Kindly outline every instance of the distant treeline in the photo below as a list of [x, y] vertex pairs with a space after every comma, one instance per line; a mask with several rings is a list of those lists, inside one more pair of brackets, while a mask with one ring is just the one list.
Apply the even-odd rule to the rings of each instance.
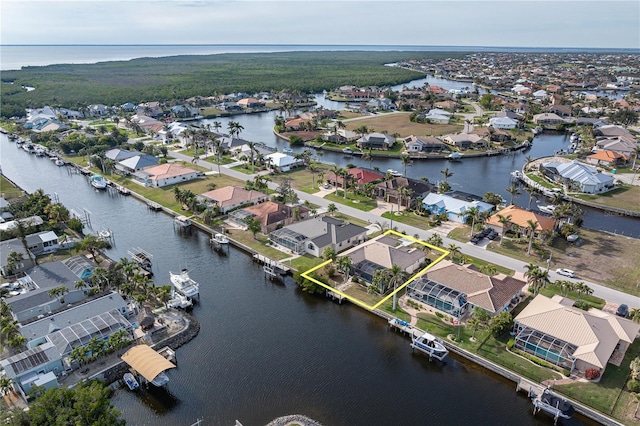
[[[413, 59], [463, 57], [465, 52], [395, 52], [341, 51], [336, 52], [304, 52], [225, 54], [195, 56], [191, 55], [160, 58], [146, 58], [90, 64], [71, 64], [29, 67], [18, 70], [2, 72], [1, 115], [7, 117], [15, 114], [27, 107], [60, 106], [76, 109], [92, 104], [120, 105], [126, 102], [164, 101], [237, 92], [255, 93], [263, 91], [276, 92], [283, 91], [316, 92], [350, 84], [359, 86], [376, 85], [382, 86], [398, 84], [420, 77], [419, 73], [383, 64]], [[20, 86], [30, 86], [36, 89], [28, 92]]]

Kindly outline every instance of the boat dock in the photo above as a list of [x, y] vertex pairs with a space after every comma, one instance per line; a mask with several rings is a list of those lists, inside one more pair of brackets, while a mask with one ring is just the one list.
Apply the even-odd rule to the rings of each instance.
[[162, 206], [160, 204], [150, 201], [147, 202], [147, 206], [150, 210], [154, 211], [158, 211], [162, 210]]
[[261, 254], [257, 253], [253, 255], [254, 262], [255, 261], [271, 268], [273, 273], [280, 275], [285, 275], [290, 272], [291, 268], [287, 266], [280, 262], [271, 259]]
[[389, 327], [392, 329], [398, 330], [404, 334], [408, 334], [412, 337], [417, 337], [423, 334], [425, 332], [403, 320], [396, 318], [390, 318], [388, 321]]

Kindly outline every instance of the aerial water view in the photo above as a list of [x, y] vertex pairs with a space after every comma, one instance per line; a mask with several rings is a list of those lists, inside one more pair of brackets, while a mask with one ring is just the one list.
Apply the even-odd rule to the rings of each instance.
[[271, 0], [63, 1], [3, 0], [0, 9], [0, 423], [10, 425], [324, 426], [449, 425], [640, 425], [640, 3], [636, 1], [341, 1]]

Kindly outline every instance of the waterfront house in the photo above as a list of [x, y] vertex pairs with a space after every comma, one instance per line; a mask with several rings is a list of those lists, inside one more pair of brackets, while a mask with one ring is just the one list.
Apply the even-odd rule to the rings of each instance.
[[537, 114], [533, 116], [533, 121], [536, 125], [545, 126], [554, 126], [565, 123], [565, 119], [556, 114], [552, 113], [540, 113], [542, 114]]
[[602, 374], [608, 363], [620, 365], [629, 346], [635, 339], [640, 329], [640, 324], [600, 310], [592, 308], [587, 311], [573, 307], [574, 301], [558, 295], [551, 298], [538, 294], [514, 319], [515, 342], [514, 347], [542, 360], [568, 370], [573, 374], [583, 375], [587, 369], [595, 369]]
[[126, 159], [119, 162], [115, 165], [116, 170], [126, 174], [132, 174], [148, 167], [158, 165], [158, 159], [154, 156], [147, 154], [141, 154]]
[[387, 150], [391, 148], [395, 143], [395, 138], [389, 135], [377, 132], [373, 132], [363, 136], [357, 140], [357, 145], [362, 149], [372, 148], [373, 149]]
[[484, 147], [488, 145], [487, 141], [482, 137], [476, 134], [470, 133], [462, 133], [458, 134], [449, 134], [442, 137], [442, 140], [446, 143], [461, 149], [467, 149], [480, 148]]
[[268, 195], [258, 191], [251, 190], [247, 190], [239, 186], [228, 186], [200, 194], [197, 198], [202, 202], [211, 207], [217, 206], [223, 214], [225, 214], [238, 207], [247, 205], [253, 205], [268, 199]]
[[290, 224], [300, 220], [304, 220], [309, 217], [310, 209], [303, 206], [292, 206], [272, 201], [265, 201], [265, 202], [232, 211], [229, 215], [228, 221], [236, 225], [246, 228], [248, 219], [258, 220], [261, 225], [261, 232], [266, 235], [279, 228]]
[[198, 110], [188, 105], [176, 105], [171, 107], [170, 111], [172, 117], [179, 118], [192, 118], [198, 116]]
[[164, 129], [164, 123], [152, 117], [139, 113], [131, 117], [131, 122], [138, 124], [144, 131], [149, 132], [153, 132], [157, 133]]
[[406, 150], [411, 153], [417, 152], [434, 153], [449, 152], [448, 146], [438, 138], [431, 136], [421, 136], [411, 135], [403, 140]]
[[20, 326], [19, 331], [26, 339], [27, 348], [33, 348], [48, 341], [56, 346], [63, 357], [68, 355], [74, 347], [84, 346], [95, 336], [106, 339], [109, 335], [123, 328], [131, 331], [134, 326], [125, 318], [133, 315], [125, 301], [116, 291], [106, 295], [92, 299], [86, 301], [56, 312], [49, 312], [43, 316], [37, 318], [33, 321], [25, 322]]
[[366, 240], [366, 236], [367, 228], [356, 225], [327, 216], [320, 216], [292, 224], [274, 231], [269, 235], [270, 241], [278, 245], [286, 248], [297, 254], [309, 254], [320, 258], [325, 248], [330, 247], [336, 252], [340, 252], [353, 246], [357, 245]]
[[598, 140], [596, 144], [595, 148], [599, 150], [612, 152], [624, 155], [628, 159], [632, 158], [635, 154], [636, 147], [640, 146], [634, 137], [622, 136], [617, 137], [609, 138]]
[[10, 231], [18, 227], [17, 222], [19, 222], [25, 227], [33, 227], [41, 225], [45, 222], [40, 216], [30, 216], [30, 217], [18, 219], [10, 220], [11, 221], [0, 222], [0, 231]]
[[264, 103], [257, 99], [252, 97], [246, 97], [248, 98], [244, 98], [237, 101], [237, 104], [244, 109], [246, 109], [259, 108], [264, 107]]
[[143, 115], [154, 119], [164, 115], [163, 106], [157, 101], [153, 101], [151, 102], [145, 102], [138, 105], [136, 109], [137, 115], [139, 116]]
[[387, 270], [396, 265], [408, 274], [413, 274], [422, 265], [426, 258], [425, 252], [417, 248], [409, 246], [396, 238], [381, 235], [342, 253], [341, 256], [349, 256], [351, 259], [351, 274], [361, 279], [370, 284], [372, 283], [376, 270]]
[[469, 200], [446, 194], [428, 193], [422, 200], [423, 208], [433, 214], [437, 215], [443, 213], [447, 215], [448, 220], [460, 223], [466, 223], [468, 216], [467, 211], [471, 208], [476, 208], [481, 212], [492, 211], [496, 206], [479, 200]]
[[167, 163], [149, 167], [148, 167], [133, 174], [133, 178], [144, 185], [157, 188], [179, 183], [188, 182], [201, 176], [202, 172], [186, 167], [178, 163]]
[[569, 191], [577, 191], [585, 193], [599, 193], [607, 191], [615, 187], [613, 176], [606, 175], [597, 171], [595, 167], [574, 160], [571, 162], [545, 162], [540, 165], [541, 172], [551, 180], [561, 184]]
[[10, 379], [14, 387], [19, 386], [20, 390], [23, 395], [30, 392], [33, 386], [37, 386], [44, 390], [58, 387], [57, 376], [62, 374], [64, 370], [62, 362], [62, 358], [54, 344], [46, 342], [41, 345], [4, 359], [0, 361], [0, 365], [4, 371], [7, 378]]
[[[555, 219], [537, 212], [530, 211], [515, 205], [510, 205], [489, 217], [486, 224], [501, 235], [504, 232], [512, 231], [526, 235], [530, 232], [528, 226], [528, 221], [538, 222], [534, 233], [539, 237], [543, 231], [550, 231], [554, 229], [555, 225]], [[504, 229], [504, 225], [500, 222], [500, 216], [510, 219], [506, 225], [508, 229]]]
[[116, 162], [116, 163], [127, 159], [133, 157], [138, 156], [143, 154], [137, 151], [132, 151], [120, 149], [116, 149], [112, 149], [105, 152], [105, 158], [110, 159]]
[[269, 161], [272, 167], [281, 172], [285, 172], [289, 171], [294, 168], [299, 167], [304, 165], [304, 161], [301, 159], [297, 159], [293, 156], [289, 155], [285, 153], [278, 152], [274, 152], [265, 156], [265, 161]]
[[[24, 322], [64, 308], [69, 304], [77, 303], [87, 297], [85, 287], [89, 287], [88, 283], [96, 266], [84, 256], [74, 256], [63, 261], [49, 262], [38, 265], [25, 271], [26, 275], [18, 280], [18, 285], [26, 292], [9, 298], [5, 301], [9, 307], [13, 316], [17, 321]], [[54, 297], [48, 293], [51, 289], [65, 287], [64, 293]], [[84, 281], [88, 285], [82, 287], [77, 285], [79, 281]]]
[[334, 130], [333, 129], [329, 131], [322, 134], [323, 140], [340, 144], [349, 143], [356, 141], [360, 137], [356, 132], [344, 129], [340, 129]]
[[413, 282], [407, 287], [407, 297], [421, 304], [433, 312], [441, 312], [455, 318], [461, 318], [475, 307], [483, 308], [493, 316], [505, 310], [510, 310], [521, 301], [527, 282], [502, 274], [492, 276], [481, 273], [474, 265], [458, 265], [447, 260], [443, 260]]

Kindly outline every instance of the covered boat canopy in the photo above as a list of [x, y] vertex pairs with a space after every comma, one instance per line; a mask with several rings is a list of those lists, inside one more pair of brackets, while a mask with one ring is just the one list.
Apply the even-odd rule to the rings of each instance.
[[150, 346], [142, 344], [144, 345], [138, 345], [128, 350], [121, 358], [125, 362], [143, 376], [147, 381], [151, 382], [161, 373], [171, 368], [175, 368], [176, 366], [154, 350]]

